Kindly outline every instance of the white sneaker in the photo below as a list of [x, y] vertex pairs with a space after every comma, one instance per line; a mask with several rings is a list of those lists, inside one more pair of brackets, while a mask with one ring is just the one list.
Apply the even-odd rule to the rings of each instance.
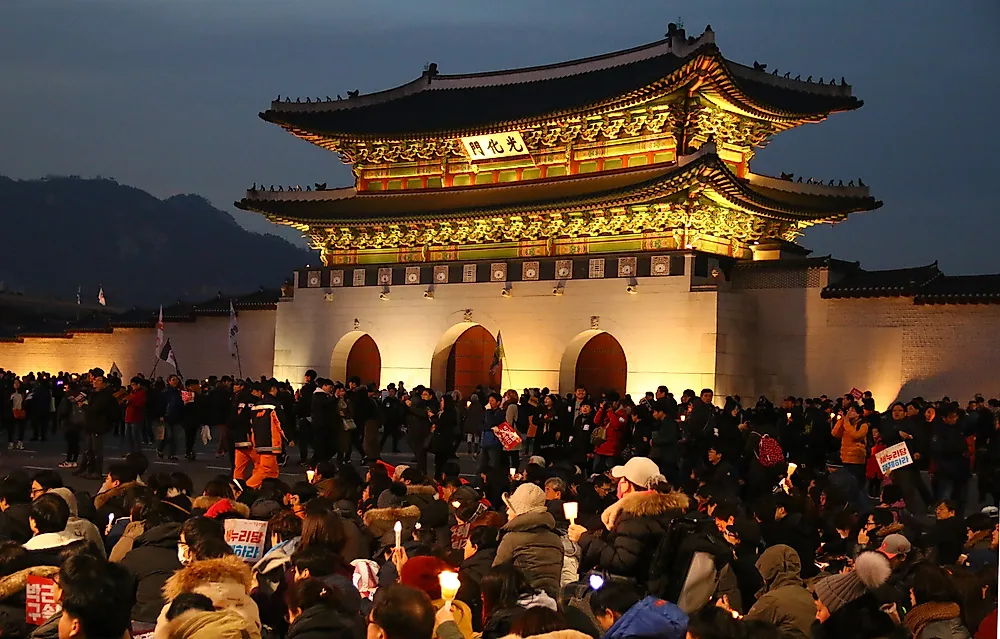
[[9, 442], [7, 448], [9, 450], [13, 450], [14, 448], [14, 444], [13, 442]]
[[17, 450], [24, 450], [24, 446], [23, 441], [18, 441], [16, 447]]
[[58, 467], [60, 468], [69, 469], [67, 468], [72, 468], [73, 466], [72, 462], [65, 461], [65, 462], [59, 464]]

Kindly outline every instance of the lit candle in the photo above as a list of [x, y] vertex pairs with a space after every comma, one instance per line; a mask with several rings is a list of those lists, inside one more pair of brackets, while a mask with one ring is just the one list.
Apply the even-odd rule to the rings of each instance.
[[397, 549], [401, 547], [401, 537], [402, 525], [400, 521], [396, 521], [394, 525], [395, 537], [395, 546]]
[[512, 467], [509, 470], [510, 477], [512, 478], [516, 475], [517, 471], [517, 469]]
[[682, 414], [680, 417], [680, 421], [683, 422], [686, 420], [686, 415]]
[[462, 503], [456, 500], [451, 502], [451, 506], [456, 509], [460, 508]]
[[786, 413], [786, 418], [789, 419], [791, 419], [792, 415], [791, 411]]
[[315, 474], [315, 470], [311, 469], [306, 470], [307, 481], [312, 484]]
[[450, 607], [451, 603], [456, 597], [461, 585], [458, 574], [450, 571], [442, 571], [439, 575], [439, 580], [442, 597], [446, 601], [446, 606]]
[[578, 514], [578, 502], [565, 502], [563, 505], [564, 514], [570, 523], [571, 524], [575, 524], [575, 520]]
[[798, 466], [794, 463], [789, 462], [787, 466], [787, 476], [790, 480], [796, 470]]

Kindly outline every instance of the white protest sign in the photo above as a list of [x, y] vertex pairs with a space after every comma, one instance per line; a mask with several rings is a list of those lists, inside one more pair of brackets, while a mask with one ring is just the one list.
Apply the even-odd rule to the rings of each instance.
[[225, 539], [233, 549], [236, 556], [242, 558], [245, 562], [254, 563], [262, 557], [264, 549], [267, 527], [267, 521], [240, 519], [228, 519], [224, 521], [225, 529]]
[[876, 460], [883, 474], [887, 474], [891, 471], [914, 463], [912, 457], [905, 442], [901, 442], [876, 453]]

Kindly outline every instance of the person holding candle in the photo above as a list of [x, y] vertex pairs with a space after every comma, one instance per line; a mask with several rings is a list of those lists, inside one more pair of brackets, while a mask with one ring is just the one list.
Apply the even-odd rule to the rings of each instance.
[[493, 565], [511, 564], [522, 570], [533, 588], [540, 589], [553, 597], [558, 595], [564, 554], [563, 544], [555, 529], [555, 520], [546, 508], [544, 491], [535, 484], [527, 483], [521, 485], [511, 494], [503, 494], [503, 500], [507, 507], [508, 523], [501, 528], [500, 542]]
[[473, 614], [471, 608], [463, 601], [455, 597], [460, 589], [460, 578], [447, 563], [438, 558], [430, 556], [416, 556], [408, 559], [402, 566], [399, 579], [402, 584], [422, 590], [430, 597], [435, 610], [440, 610], [447, 605], [450, 605], [454, 620], [465, 639], [473, 637]]

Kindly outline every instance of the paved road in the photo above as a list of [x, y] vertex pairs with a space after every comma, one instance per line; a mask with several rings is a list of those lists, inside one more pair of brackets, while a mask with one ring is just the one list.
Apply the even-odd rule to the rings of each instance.
[[[65, 459], [64, 443], [61, 439], [51, 440], [44, 442], [25, 442], [25, 451], [0, 449], [0, 477], [11, 469], [24, 469], [29, 475], [41, 470], [49, 469], [59, 471], [65, 482], [75, 490], [84, 490], [95, 493], [102, 482], [96, 480], [87, 480], [70, 475], [74, 470], [57, 468]], [[152, 449], [143, 450], [151, 462], [147, 475], [160, 472], [182, 471], [190, 476], [196, 491], [200, 491], [207, 481], [220, 474], [230, 475], [227, 458], [215, 458], [215, 443], [210, 441], [208, 446], [202, 446], [199, 441], [196, 447], [197, 461], [189, 461], [183, 458], [175, 462], [160, 460]], [[118, 437], [112, 435], [107, 438], [105, 446], [105, 473], [109, 464], [122, 458], [125, 453], [125, 446]], [[285, 467], [281, 469], [281, 478], [288, 483], [305, 478], [305, 469], [298, 465], [298, 453], [294, 448], [292, 455]], [[383, 456], [389, 464], [405, 464], [414, 460], [410, 453], [389, 453]], [[460, 453], [459, 458], [462, 473], [466, 475], [474, 472], [475, 462], [471, 455]], [[358, 465], [358, 458], [356, 452], [352, 460]]]

